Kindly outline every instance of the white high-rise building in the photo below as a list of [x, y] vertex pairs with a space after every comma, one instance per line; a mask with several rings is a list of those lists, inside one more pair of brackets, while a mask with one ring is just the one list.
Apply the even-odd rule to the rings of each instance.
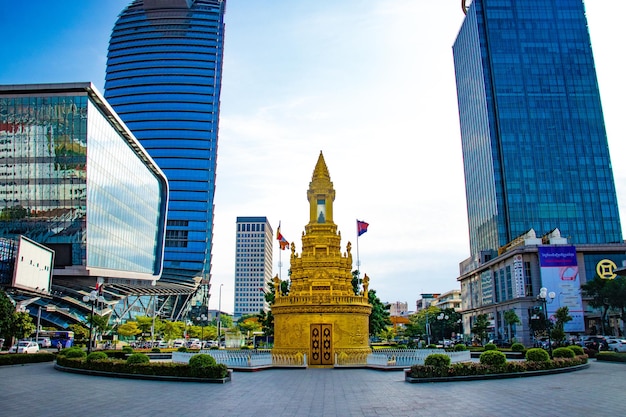
[[234, 318], [237, 319], [244, 315], [257, 314], [261, 311], [269, 311], [269, 305], [265, 299], [265, 293], [270, 290], [269, 285], [272, 278], [273, 252], [273, 231], [266, 217], [237, 217], [235, 274], [234, 309]]

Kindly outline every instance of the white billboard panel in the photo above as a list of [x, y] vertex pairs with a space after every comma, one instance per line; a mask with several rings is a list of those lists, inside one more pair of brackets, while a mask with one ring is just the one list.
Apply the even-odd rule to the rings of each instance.
[[49, 292], [51, 283], [53, 263], [54, 263], [54, 251], [27, 238], [20, 236], [19, 244], [16, 257], [14, 274], [13, 279], [13, 287], [25, 289]]

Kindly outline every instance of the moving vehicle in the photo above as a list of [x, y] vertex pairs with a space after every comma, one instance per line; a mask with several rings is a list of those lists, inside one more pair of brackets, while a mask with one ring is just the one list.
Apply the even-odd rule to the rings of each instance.
[[39, 346], [36, 342], [32, 341], [19, 341], [18, 343], [10, 348], [9, 353], [22, 353], [26, 354], [31, 353], [39, 353]]

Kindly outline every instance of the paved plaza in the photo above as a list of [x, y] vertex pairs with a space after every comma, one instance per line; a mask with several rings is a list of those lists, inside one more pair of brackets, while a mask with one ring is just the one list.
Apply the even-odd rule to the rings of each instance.
[[148, 381], [89, 376], [56, 371], [51, 363], [0, 367], [0, 415], [10, 417], [66, 417], [70, 416], [109, 417], [132, 416], [137, 417], [224, 416], [228, 417], [251, 416], [259, 417], [384, 416], [481, 416], [541, 417], [558, 416], [617, 416], [625, 414], [626, 364], [591, 361], [590, 368], [576, 372], [536, 377], [482, 381], [412, 384], [404, 382], [404, 374], [399, 371], [387, 372], [364, 369], [274, 369], [257, 372], [235, 372], [230, 383], [218, 384]]

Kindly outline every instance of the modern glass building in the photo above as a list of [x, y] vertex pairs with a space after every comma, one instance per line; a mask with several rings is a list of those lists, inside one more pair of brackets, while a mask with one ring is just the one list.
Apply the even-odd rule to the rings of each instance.
[[235, 272], [234, 315], [236, 319], [244, 315], [257, 314], [261, 311], [269, 311], [269, 305], [265, 299], [265, 293], [270, 290], [269, 285], [272, 278], [273, 252], [273, 231], [266, 217], [237, 217]]
[[[65, 301], [66, 319], [51, 323], [63, 328], [71, 322], [82, 322], [89, 310], [82, 302], [82, 296], [99, 283], [112, 290], [116, 284], [151, 288], [162, 273], [168, 190], [167, 178], [91, 83], [75, 83], [71, 84], [0, 85], [0, 237], [15, 240], [22, 235], [55, 251], [52, 286], [41, 293], [43, 306]], [[106, 298], [113, 306], [123, 298], [119, 293], [108, 293]], [[109, 304], [101, 306], [103, 315]]]
[[474, 0], [467, 10], [465, 19], [453, 47], [464, 163], [471, 252], [473, 256], [483, 251], [496, 250], [533, 228], [539, 237], [557, 228], [573, 245], [588, 244], [622, 243], [622, 235], [614, 181], [583, 0]]
[[206, 285], [210, 280], [213, 213], [217, 153], [219, 108], [223, 54], [225, 0], [134, 0], [120, 15], [113, 29], [109, 46], [106, 74], [105, 97], [167, 176], [170, 185], [169, 206], [165, 244], [163, 281], [197, 283], [201, 277]]

